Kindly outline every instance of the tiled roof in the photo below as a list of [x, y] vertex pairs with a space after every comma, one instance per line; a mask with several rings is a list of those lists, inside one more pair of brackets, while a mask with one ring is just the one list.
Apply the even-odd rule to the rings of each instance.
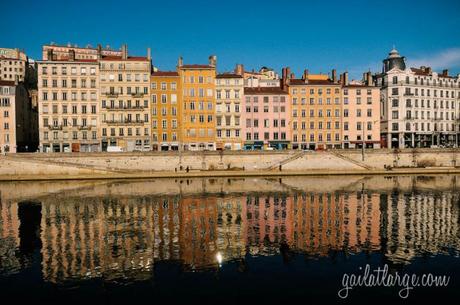
[[348, 88], [378, 88], [378, 87], [366, 85], [364, 84], [350, 84], [343, 87]]
[[244, 78], [241, 75], [233, 73], [224, 73], [216, 75], [216, 78], [220, 79], [229, 78]]
[[15, 86], [15, 82], [13, 81], [0, 80], [0, 86]]
[[59, 58], [61, 59], [53, 60], [42, 60], [37, 62], [44, 63], [62, 62], [73, 62], [77, 63], [81, 62], [86, 63], [96, 63], [99, 61], [96, 59], [79, 59], [71, 60], [68, 58]]
[[340, 85], [337, 83], [335, 83], [330, 80], [323, 80], [313, 79], [308, 80], [308, 83], [307, 83], [302, 79], [290, 79], [289, 81], [289, 85], [293, 86], [298, 85]]
[[[103, 55], [102, 60], [111, 61], [117, 61], [124, 60], [121, 56], [104, 56]], [[125, 60], [127, 61], [148, 61], [148, 59], [147, 57], [131, 56], [127, 56], [129, 57]]]
[[179, 76], [178, 72], [174, 71], [157, 71], [152, 73], [152, 76], [156, 77], [169, 76]]
[[269, 94], [288, 94], [287, 92], [283, 90], [279, 87], [245, 87], [244, 90], [244, 94], [249, 95], [255, 95], [262, 94], [260, 95]]

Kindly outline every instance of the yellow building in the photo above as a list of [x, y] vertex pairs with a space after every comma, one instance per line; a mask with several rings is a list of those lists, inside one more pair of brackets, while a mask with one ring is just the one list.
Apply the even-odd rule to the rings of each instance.
[[174, 71], [158, 71], [151, 74], [151, 91], [152, 113], [152, 149], [164, 151], [171, 150], [178, 150], [180, 146], [180, 142], [181, 102], [181, 85], [179, 73]]
[[342, 144], [342, 135], [341, 120], [342, 116], [341, 95], [341, 86], [337, 79], [335, 70], [332, 71], [332, 79], [327, 75], [319, 74], [315, 75], [309, 74], [306, 69], [301, 79], [295, 79], [288, 69], [283, 69], [283, 84], [288, 86], [292, 110], [291, 131], [292, 129], [292, 145], [293, 149], [322, 149], [341, 148]]
[[181, 57], [179, 58], [178, 65], [178, 71], [182, 84], [182, 95], [183, 99], [182, 108], [182, 148], [185, 150], [215, 150], [216, 146], [215, 131], [216, 127], [215, 122], [215, 104], [216, 106], [215, 96], [216, 56], [209, 56], [209, 64], [205, 65], [200, 64], [184, 65]]

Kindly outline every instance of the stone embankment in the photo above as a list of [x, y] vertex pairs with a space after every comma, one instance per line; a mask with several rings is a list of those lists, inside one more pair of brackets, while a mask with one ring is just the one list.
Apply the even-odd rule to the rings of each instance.
[[322, 175], [423, 174], [460, 173], [460, 149], [421, 149], [419, 150], [367, 150], [363, 156], [360, 150], [338, 150], [317, 152], [287, 151], [250, 152], [242, 151], [208, 152], [157, 152], [135, 153], [105, 153], [11, 154], [0, 157], [0, 180], [36, 180], [59, 179], [104, 179], [166, 177], [227, 177], [250, 176], [311, 175]]

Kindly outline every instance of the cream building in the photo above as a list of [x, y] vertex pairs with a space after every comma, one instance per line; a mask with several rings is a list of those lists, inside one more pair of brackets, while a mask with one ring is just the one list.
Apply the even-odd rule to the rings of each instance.
[[103, 151], [110, 150], [112, 146], [115, 150], [132, 151], [146, 151], [151, 150], [151, 134], [149, 96], [151, 61], [149, 48], [147, 57], [128, 56], [127, 46], [123, 44], [122, 49], [121, 56], [105, 56], [101, 54], [100, 65], [100, 101], [101, 99], [100, 118], [101, 122], [100, 129], [102, 139], [101, 144]]
[[46, 59], [38, 62], [38, 91], [40, 151], [45, 152], [77, 152], [100, 151], [98, 124], [98, 106], [99, 88], [98, 83], [99, 67], [97, 59], [76, 59], [75, 50], [70, 49], [67, 56], [56, 60], [52, 49], [48, 49]]
[[243, 104], [244, 92], [244, 83], [242, 75], [231, 73], [225, 73], [216, 75], [216, 148], [221, 149], [240, 150], [242, 141], [241, 126], [241, 116]]
[[382, 73], [376, 76], [377, 85], [381, 88], [381, 128], [382, 141], [387, 148], [395, 148], [445, 146], [449, 147], [458, 146], [460, 139], [460, 75], [450, 76], [447, 69], [440, 73], [434, 72], [430, 67], [406, 68], [405, 58], [400, 55], [397, 50], [393, 49], [385, 60]]
[[34, 150], [37, 143], [33, 140], [34, 131], [38, 128], [32, 124], [36, 122], [37, 112], [30, 102], [27, 90], [23, 83], [0, 80], [0, 153], [14, 153]]
[[[343, 148], [362, 148], [363, 144], [367, 148], [380, 148], [380, 89], [373, 85], [371, 72], [363, 74], [363, 80], [350, 83], [342, 83], [343, 118], [342, 130], [343, 136]], [[341, 78], [344, 82], [348, 77], [341, 76]]]

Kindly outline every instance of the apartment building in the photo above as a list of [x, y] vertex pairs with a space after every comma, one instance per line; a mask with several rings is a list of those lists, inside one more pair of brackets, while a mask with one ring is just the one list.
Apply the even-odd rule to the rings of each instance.
[[0, 48], [0, 80], [9, 81], [15, 81], [16, 79], [20, 82], [25, 82], [26, 78], [27, 78], [29, 62], [26, 54], [18, 49]]
[[100, 122], [101, 144], [102, 152], [113, 149], [125, 151], [146, 151], [151, 150], [151, 140], [150, 105], [149, 100], [150, 94], [149, 90], [150, 84], [151, 64], [150, 49], [147, 50], [147, 56], [129, 56], [127, 44], [122, 46], [121, 56], [107, 55], [101, 55], [99, 60], [100, 66], [99, 82], [100, 88]]
[[182, 120], [182, 144], [184, 150], [216, 150], [216, 122], [215, 118], [216, 114], [216, 104], [215, 93], [216, 87], [215, 83], [216, 71], [216, 56], [210, 56], [208, 64], [190, 64], [184, 65], [182, 58], [179, 58], [177, 68], [182, 84], [183, 97]]
[[45, 59], [37, 62], [38, 70], [38, 95], [40, 152], [85, 152], [100, 151], [98, 109], [99, 87], [99, 65], [97, 59], [76, 59], [75, 50], [69, 49], [66, 57], [55, 57], [53, 48], [48, 48]]
[[242, 127], [241, 120], [244, 92], [244, 83], [242, 75], [234, 73], [223, 73], [216, 76], [216, 148], [220, 150], [224, 149], [229, 150], [240, 150], [242, 147], [242, 136], [241, 131]]
[[342, 148], [342, 125], [341, 85], [337, 79], [335, 70], [332, 71], [332, 79], [328, 75], [320, 74], [309, 74], [308, 70], [305, 70], [301, 78], [296, 79], [294, 74], [290, 72], [290, 68], [283, 68], [283, 86], [289, 92], [290, 104], [292, 108], [290, 128], [292, 131], [292, 136], [291, 140], [293, 149], [321, 149]]
[[152, 117], [152, 150], [159, 150], [163, 151], [174, 150], [179, 150], [181, 139], [180, 125], [182, 118], [181, 112], [182, 101], [181, 93], [182, 94], [180, 78], [178, 71], [156, 71], [151, 74], [150, 82]]
[[291, 109], [288, 97], [288, 93], [279, 87], [259, 87], [255, 88], [249, 87], [244, 87], [244, 99], [242, 120], [243, 124], [242, 134], [244, 141], [244, 150], [279, 149], [286, 149], [290, 148], [291, 139], [290, 118]]
[[437, 146], [458, 147], [460, 139], [460, 75], [450, 76], [447, 69], [440, 73], [434, 72], [431, 67], [410, 68], [406, 67], [405, 59], [396, 49], [392, 49], [387, 58], [383, 60], [383, 66], [382, 73], [375, 76], [376, 85], [381, 87], [381, 132], [382, 142], [385, 147], [392, 148], [425, 147]]
[[380, 88], [374, 86], [372, 78], [371, 72], [364, 73], [362, 81], [356, 81], [352, 83], [348, 83], [348, 76], [345, 72], [341, 78], [343, 80], [342, 87], [343, 121], [342, 127], [343, 139], [343, 148], [362, 148], [363, 144], [367, 148], [380, 148]]
[[37, 123], [37, 109], [31, 104], [27, 90], [23, 82], [0, 80], [0, 153], [11, 153], [31, 151], [35, 151], [38, 145], [37, 141], [34, 137], [38, 128], [35, 124]]

